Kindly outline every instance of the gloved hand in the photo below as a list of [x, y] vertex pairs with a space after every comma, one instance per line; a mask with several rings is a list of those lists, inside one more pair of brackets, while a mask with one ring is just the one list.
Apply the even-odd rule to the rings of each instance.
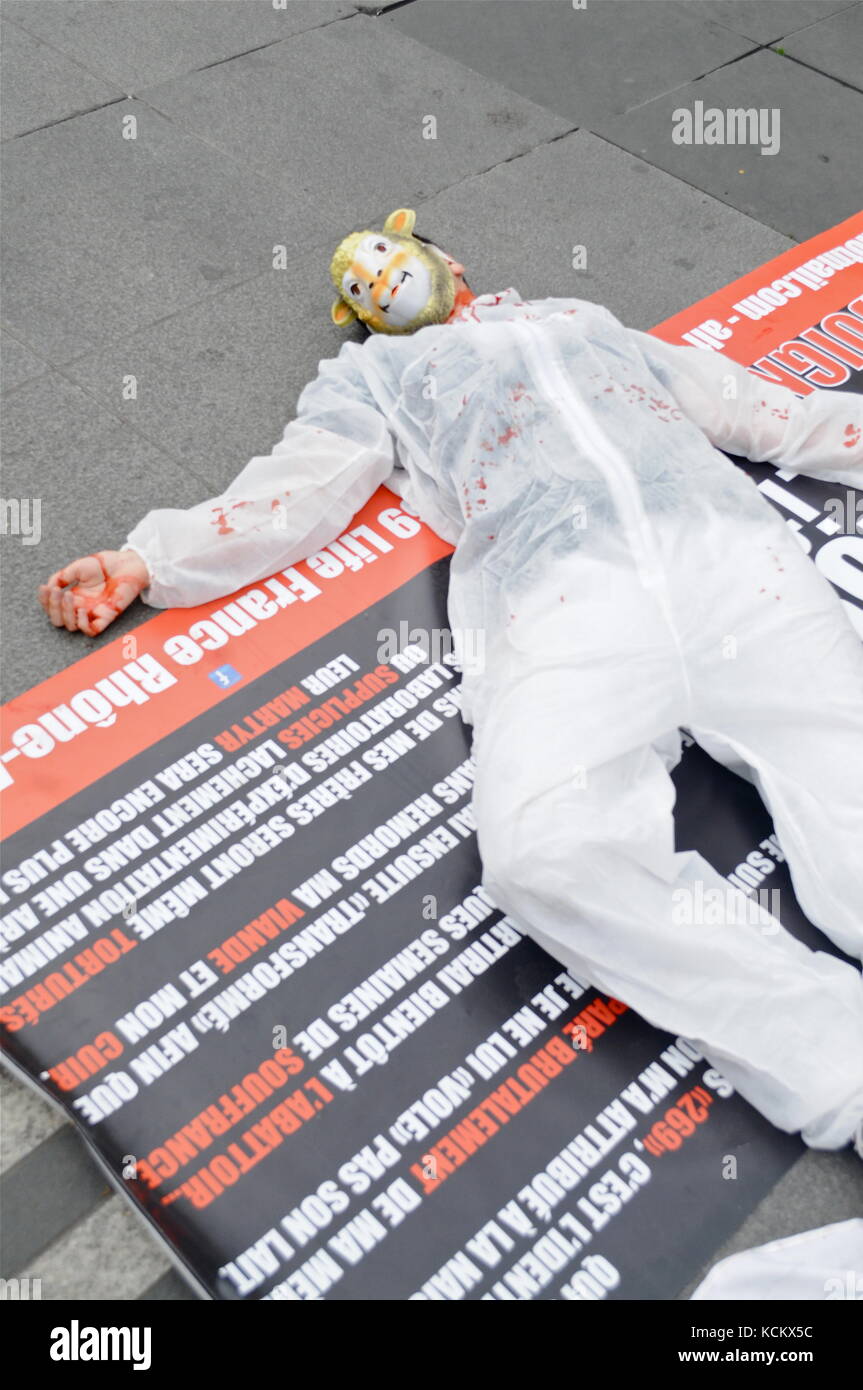
[[38, 590], [39, 602], [54, 625], [93, 636], [100, 634], [150, 584], [150, 575], [142, 557], [132, 550], [98, 552], [78, 559], [53, 574]]

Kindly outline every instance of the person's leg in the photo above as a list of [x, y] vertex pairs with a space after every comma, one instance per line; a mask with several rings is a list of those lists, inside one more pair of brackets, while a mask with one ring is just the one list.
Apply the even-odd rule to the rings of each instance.
[[689, 731], [708, 753], [749, 778], [759, 790], [771, 814], [800, 905], [812, 922], [847, 954], [863, 959], [863, 647], [832, 588], [783, 526], [772, 540], [740, 548], [731, 558], [734, 574], [733, 594], [726, 594], [722, 627], [728, 655], [720, 654], [718, 641], [702, 641], [688, 663], [694, 709]]
[[[815, 925], [850, 956], [863, 956], [863, 650], [836, 594], [777, 514], [765, 508], [763, 518], [735, 522], [716, 515], [706, 527], [684, 533], [670, 529], [662, 538], [669, 570], [676, 630], [685, 653], [691, 712], [686, 726], [707, 752], [754, 783], [770, 810], [800, 904]], [[860, 972], [844, 963], [831, 986], [825, 952], [812, 952], [825, 972], [824, 1001], [835, 999], [839, 1014], [848, 1019], [844, 1044], [838, 1032], [829, 1035], [827, 1075], [835, 1081], [835, 1098], [802, 1126], [803, 1138], [815, 1147], [836, 1147], [847, 1140], [863, 1117], [863, 1053], [851, 1015], [859, 1007]], [[772, 989], [767, 996], [772, 1018], [781, 1000]]]
[[[760, 1112], [785, 1131], [799, 1131], [812, 1146], [831, 1148], [847, 1143], [863, 1113], [863, 983], [855, 967], [807, 947], [731, 885], [697, 852], [675, 853], [671, 769], [676, 759], [677, 726], [692, 728], [703, 709], [703, 678], [720, 688], [739, 658], [753, 604], [746, 588], [762, 570], [791, 571], [775, 553], [790, 533], [766, 511], [764, 560], [754, 561], [753, 536], [730, 534], [722, 516], [710, 529], [682, 528], [671, 517], [661, 539], [668, 581], [645, 586], [630, 565], [577, 558], [570, 573], [556, 569], [518, 609], [505, 646], [495, 648], [485, 686], [491, 697], [473, 729], [476, 776], [474, 800], [485, 885], [499, 906], [572, 972], [625, 1002], [655, 1026], [690, 1038]], [[826, 666], [838, 640], [834, 631], [824, 653], [805, 623], [798, 635], [802, 652]], [[735, 583], [736, 566], [746, 574], [743, 588]], [[764, 680], [750, 693], [756, 709]], [[708, 889], [712, 911], [700, 911]]]
[[[856, 970], [829, 955], [810, 951], [765, 912], [753, 923], [750, 904], [696, 852], [674, 852], [674, 788], [659, 748], [647, 744], [596, 765], [577, 734], [579, 710], [574, 704], [570, 726], [550, 731], [537, 726], [543, 709], [542, 676], [524, 681], [488, 714], [476, 752], [477, 776], [474, 797], [484, 884], [495, 901], [535, 941], [579, 977], [623, 1001], [655, 1026], [690, 1039], [753, 1106], [784, 1131], [801, 1131], [813, 1146], [838, 1147], [848, 1141], [863, 1110], [863, 986]], [[728, 920], [687, 920], [686, 904], [711, 897], [727, 905]], [[547, 736], [555, 740], [557, 774], [549, 767]], [[857, 1109], [845, 1114], [850, 1095]]]

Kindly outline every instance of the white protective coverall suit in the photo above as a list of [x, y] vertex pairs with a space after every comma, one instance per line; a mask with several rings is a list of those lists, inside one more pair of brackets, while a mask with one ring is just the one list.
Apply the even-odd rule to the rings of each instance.
[[743, 1300], [751, 1301], [784, 1300], [802, 1301], [863, 1300], [863, 1218], [852, 1218], [774, 1241], [727, 1257], [717, 1263], [689, 1297], [694, 1301]]
[[[812, 921], [848, 954], [863, 956], [863, 648], [838, 597], [752, 481], [718, 449], [851, 486], [863, 484], [863, 399], [851, 393], [820, 391], [801, 399], [711, 351], [673, 346], [626, 327], [603, 307], [575, 298], [522, 302], [513, 289], [478, 298], [449, 324], [344, 345], [302, 392], [294, 420], [270, 455], [253, 458], [224, 495], [186, 511], [153, 511], [127, 537], [154, 577], [144, 600], [158, 606], [188, 606], [225, 594], [307, 557], [337, 536], [382, 482], [400, 492], [405, 505], [454, 546], [448, 605], [453, 634], [483, 633], [485, 658], [480, 670], [466, 666], [461, 690], [476, 763], [474, 802], [485, 884], [499, 906], [576, 976], [624, 1001], [654, 1025], [688, 1038], [768, 1120], [819, 1148], [842, 1147], [863, 1118], [863, 985], [858, 968], [801, 944], [765, 912], [758, 923], [681, 921], [681, 904], [712, 887], [734, 897], [726, 881], [697, 852], [675, 852], [670, 770], [680, 758], [680, 725], [712, 754], [754, 780], [772, 815], [800, 903]], [[287, 528], [272, 525], [273, 509], [285, 504]]]

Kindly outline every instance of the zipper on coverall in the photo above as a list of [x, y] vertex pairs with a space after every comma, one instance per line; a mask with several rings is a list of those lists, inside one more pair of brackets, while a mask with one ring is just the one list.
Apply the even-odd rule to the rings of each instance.
[[649, 522], [630, 466], [574, 389], [559, 359], [556, 345], [543, 335], [541, 352], [538, 343], [538, 330], [531, 324], [515, 319], [513, 325], [524, 346], [524, 351], [531, 364], [534, 379], [541, 383], [548, 399], [559, 407], [563, 424], [577, 449], [588, 454], [607, 482], [614, 506], [633, 556], [639, 578], [644, 588], [653, 590], [664, 615], [677, 649], [688, 701], [691, 701], [691, 689], [681, 644], [674, 619], [665, 571], [655, 534]]

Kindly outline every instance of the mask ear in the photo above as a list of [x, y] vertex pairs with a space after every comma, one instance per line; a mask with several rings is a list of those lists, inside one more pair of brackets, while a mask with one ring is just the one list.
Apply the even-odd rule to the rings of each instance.
[[396, 210], [387, 217], [383, 227], [383, 231], [407, 236], [412, 235], [416, 220], [416, 214], [414, 210], [402, 208]]
[[331, 308], [331, 318], [333, 323], [340, 327], [345, 327], [355, 320], [357, 316], [353, 308], [340, 298], [335, 300]]

